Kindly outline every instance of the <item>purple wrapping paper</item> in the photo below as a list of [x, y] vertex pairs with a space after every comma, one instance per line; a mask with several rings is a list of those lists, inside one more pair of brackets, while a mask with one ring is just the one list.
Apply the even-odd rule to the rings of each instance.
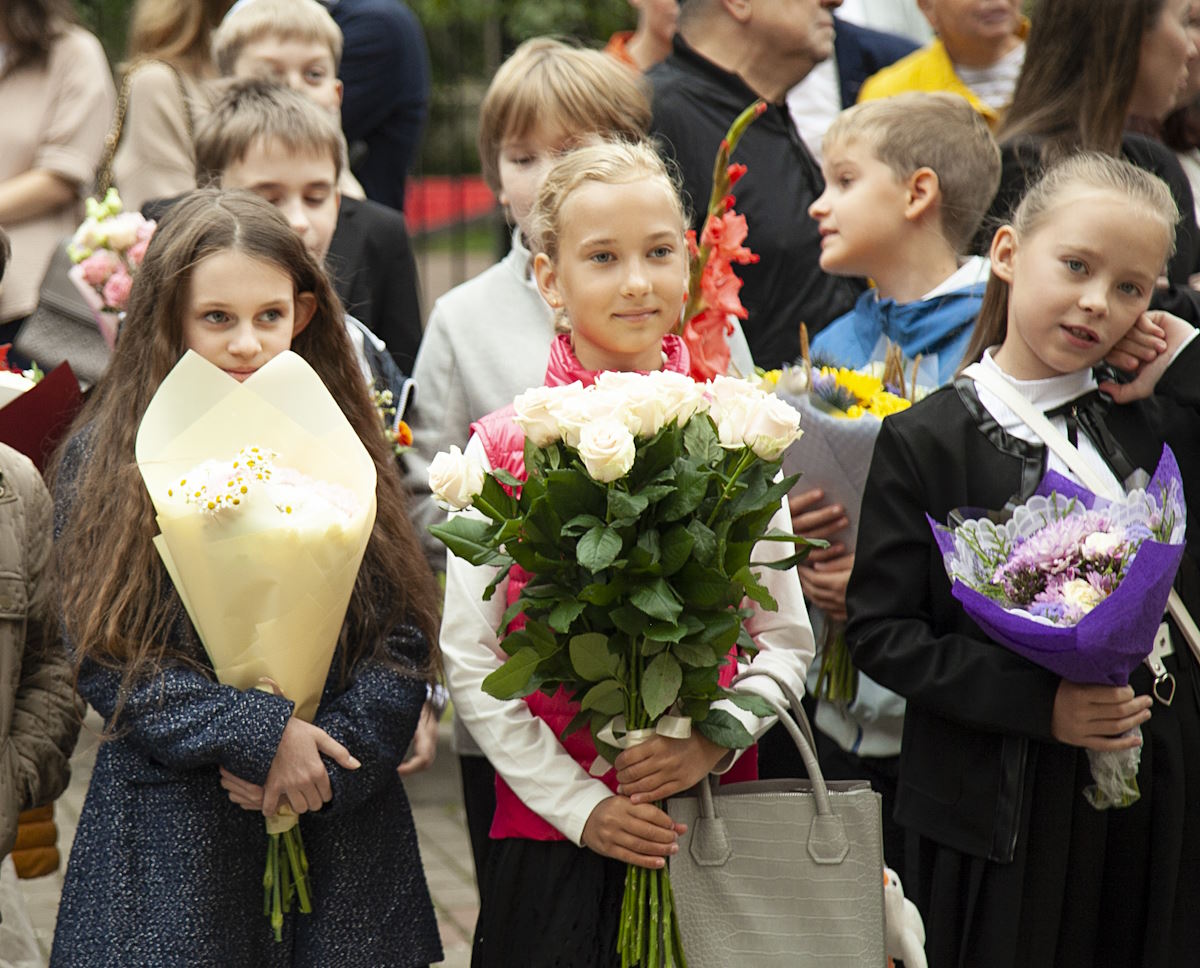
[[[1147, 540], [1142, 543], [1118, 588], [1074, 626], [1044, 624], [1029, 617], [1012, 612], [960, 581], [953, 582], [952, 594], [987, 635], [1018, 654], [1072, 682], [1125, 686], [1133, 670], [1150, 653], [1185, 546]], [[1056, 490], [1060, 495], [1076, 496], [1089, 508], [1097, 499], [1079, 484], [1050, 471], [1037, 490], [1044, 495]], [[1179, 481], [1179, 470], [1170, 448], [1166, 448], [1147, 490], [1147, 494], [1158, 495], [1171, 479]], [[952, 553], [955, 547], [952, 532], [929, 519], [942, 556]]]

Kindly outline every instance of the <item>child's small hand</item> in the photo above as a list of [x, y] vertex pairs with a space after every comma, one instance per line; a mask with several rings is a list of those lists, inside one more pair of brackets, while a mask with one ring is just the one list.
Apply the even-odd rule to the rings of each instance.
[[412, 775], [426, 769], [432, 765], [436, 756], [439, 725], [437, 712], [431, 702], [425, 702], [407, 757], [397, 769], [398, 774], [402, 776]]
[[1144, 312], [1120, 341], [1116, 344], [1105, 358], [1105, 362], [1121, 370], [1134, 371], [1144, 363], [1152, 362], [1167, 349], [1166, 331], [1151, 318], [1151, 314]]
[[357, 769], [361, 764], [339, 743], [318, 727], [293, 717], [287, 723], [265, 783], [262, 810], [267, 817], [277, 813], [281, 799], [285, 798], [297, 814], [319, 809], [332, 798], [332, 788], [321, 754], [328, 756], [345, 769]]
[[665, 812], [651, 804], [634, 804], [627, 797], [615, 795], [600, 802], [593, 810], [585, 824], [581, 839], [582, 845], [597, 853], [615, 860], [651, 869], [663, 868], [666, 858], [678, 852], [677, 837], [687, 831], [686, 825], [674, 823]]
[[805, 597], [835, 621], [845, 621], [847, 617], [846, 593], [855, 557], [853, 553], [824, 561], [805, 561], [797, 566], [797, 571]]
[[1137, 735], [1124, 735], [1150, 718], [1152, 701], [1149, 696], [1136, 696], [1129, 686], [1120, 687], [1073, 683], [1063, 680], [1057, 690], [1052, 713], [1051, 734], [1060, 742], [1099, 751], [1115, 751], [1133, 748], [1142, 742]]
[[231, 801], [246, 810], [255, 811], [261, 811], [264, 797], [264, 787], [238, 777], [224, 768], [220, 767], [220, 784], [227, 792]]
[[[792, 517], [792, 527], [795, 534], [810, 538], [827, 539], [850, 525], [842, 506], [837, 504], [824, 505], [825, 493], [818, 488], [789, 497], [789, 510]], [[810, 552], [808, 561], [829, 559], [845, 552], [844, 544], [836, 543], [827, 548]]]
[[634, 804], [650, 803], [664, 799], [680, 791], [688, 789], [708, 774], [729, 750], [709, 740], [696, 730], [686, 739], [675, 739], [657, 735], [647, 741], [622, 752], [615, 761], [620, 793], [629, 797]]
[[1163, 349], [1149, 360], [1136, 359], [1134, 367], [1122, 367], [1135, 376], [1129, 383], [1121, 384], [1106, 381], [1100, 384], [1100, 389], [1111, 396], [1116, 403], [1127, 403], [1150, 396], [1162, 375], [1169, 366], [1176, 352], [1184, 342], [1195, 330], [1189, 323], [1167, 312], [1157, 310], [1144, 313], [1122, 342], [1129, 340], [1135, 333], [1141, 333], [1136, 339], [1143, 348], [1153, 344], [1155, 330], [1162, 333]]

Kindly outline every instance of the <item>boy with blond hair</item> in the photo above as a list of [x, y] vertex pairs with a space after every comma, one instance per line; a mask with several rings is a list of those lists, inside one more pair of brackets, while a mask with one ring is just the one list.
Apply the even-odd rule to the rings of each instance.
[[919, 354], [936, 367], [938, 383], [952, 379], [966, 349], [987, 278], [986, 259], [962, 258], [999, 184], [1001, 154], [983, 119], [956, 95], [910, 93], [883, 100], [862, 103], [842, 113], [824, 136], [823, 167], [827, 188], [808, 209], [821, 233], [820, 267], [832, 274], [871, 278], [876, 286], [861, 295], [853, 309], [819, 332], [811, 349], [843, 366], [860, 367], [870, 360], [881, 337], [897, 344], [910, 359]]
[[[858, 105], [840, 114], [824, 137], [822, 166], [827, 188], [808, 209], [821, 231], [820, 267], [829, 273], [872, 278], [877, 286], [862, 293], [854, 308], [821, 331], [812, 343], [812, 354], [841, 366], [860, 367], [872, 360], [884, 338], [899, 346], [909, 359], [921, 354], [936, 370], [937, 383], [952, 380], [971, 337], [986, 283], [989, 264], [981, 257], [961, 259], [995, 192], [1000, 176], [1000, 153], [984, 119], [957, 95], [911, 93]], [[849, 704], [819, 702], [815, 719], [822, 766], [830, 778], [868, 777], [883, 797], [885, 863], [903, 873], [904, 834], [892, 818], [905, 706], [902, 698], [860, 674], [857, 697]], [[854, 562], [854, 548], [797, 568], [807, 599], [829, 617], [846, 618], [846, 587]], [[840, 516], [843, 495], [826, 493], [827, 511]]]
[[[337, 186], [341, 203], [336, 210], [336, 226], [325, 263], [344, 306], [387, 344], [395, 360], [406, 372], [412, 369], [422, 332], [415, 265], [403, 216], [398, 212], [365, 199], [361, 188], [350, 173], [343, 151]], [[334, 120], [340, 134], [342, 84], [337, 75], [343, 48], [342, 33], [327, 10], [315, 0], [251, 0], [230, 10], [213, 37], [213, 56], [221, 76], [232, 78], [270, 78], [308, 97]]]

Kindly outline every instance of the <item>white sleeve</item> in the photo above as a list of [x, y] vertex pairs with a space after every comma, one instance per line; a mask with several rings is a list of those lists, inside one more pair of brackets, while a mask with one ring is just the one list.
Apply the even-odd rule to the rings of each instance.
[[[546, 723], [534, 716], [522, 700], [499, 701], [482, 691], [483, 678], [500, 667], [504, 658], [495, 633], [505, 610], [507, 579], [501, 582], [490, 601], [483, 601], [482, 593], [497, 571], [492, 567], [477, 567], [451, 554], [447, 559], [445, 603], [440, 642], [447, 683], [458, 715], [493, 766], [523, 802], [578, 846], [591, 810], [613, 793], [599, 780], [592, 777], [578, 765]], [[487, 467], [486, 453], [476, 437], [471, 440], [465, 452]], [[475, 510], [459, 512], [478, 515]]]
[[[778, 570], [764, 567], [753, 570], [778, 604], [777, 611], [768, 611], [747, 598], [742, 605], [752, 608], [754, 613], [744, 624], [759, 651], [751, 661], [751, 667], [768, 670], [791, 685], [797, 696], [803, 695], [807, 671], [814, 655], [814, 638], [796, 569]], [[726, 700], [713, 705], [737, 717], [757, 741], [775, 722], [777, 717], [758, 717]], [[737, 685], [737, 691], [751, 692], [773, 699], [786, 707], [787, 703], [780, 689], [765, 677], [755, 677]], [[755, 546], [752, 561], [778, 560], [793, 554], [794, 546], [788, 542], [760, 541]], [[785, 496], [767, 528], [792, 531], [790, 514]], [[713, 772], [722, 773], [728, 770], [740, 755], [741, 751], [736, 751], [718, 763]]]

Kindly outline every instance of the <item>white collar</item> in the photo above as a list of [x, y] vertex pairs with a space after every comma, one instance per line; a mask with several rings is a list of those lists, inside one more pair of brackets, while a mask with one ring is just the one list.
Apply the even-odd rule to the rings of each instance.
[[986, 282], [990, 273], [990, 262], [988, 258], [983, 256], [971, 256], [950, 276], [923, 296], [921, 300], [928, 300], [955, 291], [968, 288], [980, 282]]
[[[1021, 393], [1024, 398], [1041, 411], [1049, 411], [1080, 397], [1096, 389], [1098, 385], [1090, 367], [1038, 380], [1018, 380], [1007, 373], [992, 359], [996, 347], [991, 347], [984, 353], [981, 362], [984, 367], [998, 374]], [[980, 401], [1001, 427], [1007, 432], [1023, 440], [1034, 442], [1041, 440], [1026, 424], [1001, 401], [982, 386], [976, 385]]]

